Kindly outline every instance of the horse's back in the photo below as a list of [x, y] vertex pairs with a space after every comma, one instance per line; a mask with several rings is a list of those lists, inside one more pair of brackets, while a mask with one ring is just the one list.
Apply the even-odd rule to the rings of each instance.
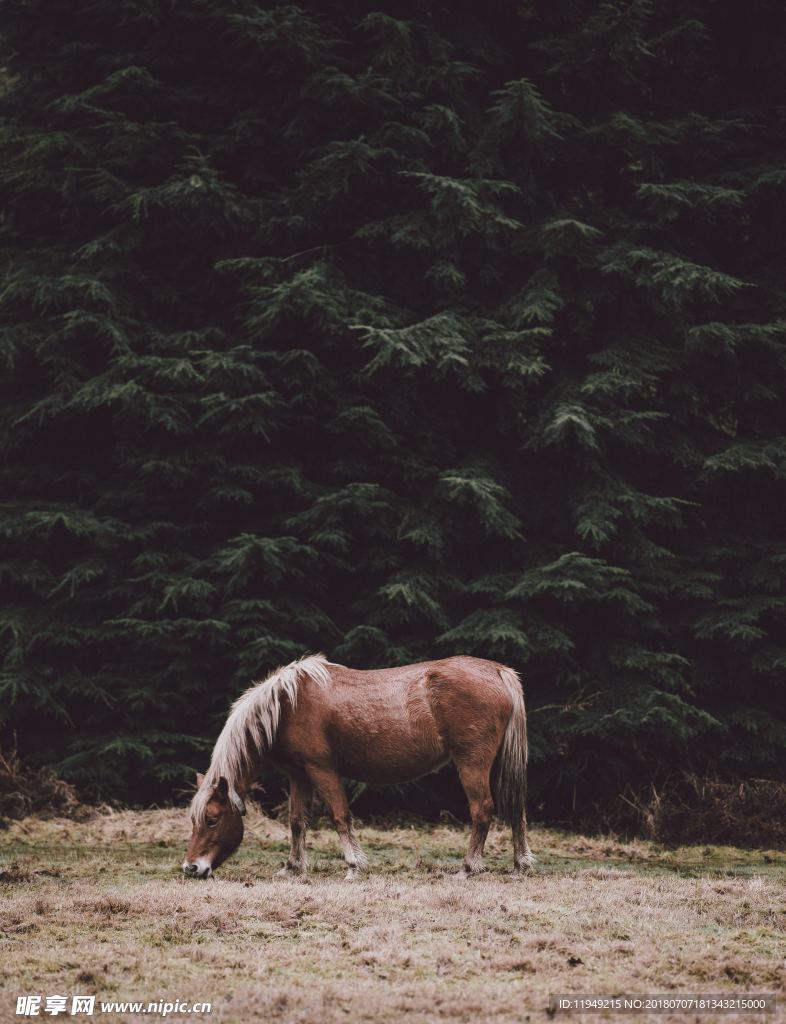
[[408, 709], [412, 715], [429, 713], [439, 719], [447, 708], [463, 707], [467, 713], [499, 703], [507, 715], [510, 711], [509, 693], [501, 676], [506, 667], [493, 661], [462, 655], [386, 669], [358, 670], [335, 664], [329, 665], [331, 681], [320, 697], [328, 707], [362, 703], [378, 709], [380, 719], [386, 718], [385, 709], [392, 713], [397, 709]]
[[391, 668], [360, 670], [329, 662], [328, 666], [334, 687], [346, 687], [358, 691], [372, 690], [376, 688], [405, 687], [422, 678], [449, 680], [462, 687], [475, 692], [499, 687], [500, 672], [507, 667], [500, 663], [467, 655], [458, 655], [441, 659], [419, 662]]

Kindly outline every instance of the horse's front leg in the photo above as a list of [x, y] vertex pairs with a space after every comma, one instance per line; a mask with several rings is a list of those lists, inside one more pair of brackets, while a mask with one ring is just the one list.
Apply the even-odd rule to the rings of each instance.
[[360, 869], [367, 867], [367, 860], [355, 836], [352, 825], [352, 818], [344, 789], [339, 775], [331, 769], [318, 766], [306, 766], [306, 771], [312, 785], [324, 803], [332, 820], [338, 835], [347, 867], [346, 880], [353, 880]]
[[313, 795], [313, 789], [309, 781], [305, 779], [290, 778], [289, 805], [289, 815], [291, 835], [291, 844], [290, 853], [285, 867], [281, 870], [280, 875], [301, 875], [307, 870], [306, 851], [306, 833], [308, 821], [308, 811]]

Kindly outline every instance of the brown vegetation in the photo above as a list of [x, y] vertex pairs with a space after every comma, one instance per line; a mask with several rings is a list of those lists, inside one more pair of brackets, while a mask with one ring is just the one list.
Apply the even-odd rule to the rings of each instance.
[[21, 818], [27, 815], [82, 817], [86, 812], [73, 786], [59, 779], [49, 769], [35, 769], [21, 763], [15, 751], [5, 754], [0, 753], [0, 820]]
[[730, 843], [752, 847], [773, 846], [780, 848], [786, 846], [786, 783], [768, 780], [752, 780], [731, 782], [686, 775], [668, 783], [658, 792], [653, 786], [649, 799], [638, 804], [644, 835], [661, 843]]

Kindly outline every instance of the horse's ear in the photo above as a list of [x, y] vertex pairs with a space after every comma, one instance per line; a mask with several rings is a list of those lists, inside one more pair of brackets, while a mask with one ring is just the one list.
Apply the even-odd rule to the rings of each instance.
[[215, 794], [221, 801], [226, 802], [228, 799], [229, 789], [227, 780], [225, 777], [221, 776], [218, 781], [215, 788]]
[[196, 775], [196, 785], [197, 789], [201, 788], [204, 782], [205, 777], [204, 774], [197, 772]]

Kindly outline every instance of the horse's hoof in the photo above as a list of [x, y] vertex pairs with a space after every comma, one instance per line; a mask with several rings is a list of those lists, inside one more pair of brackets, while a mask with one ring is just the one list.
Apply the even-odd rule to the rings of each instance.
[[356, 880], [359, 874], [359, 869], [355, 866], [349, 866], [345, 875], [344, 878], [345, 881], [352, 881]]
[[277, 872], [277, 877], [288, 878], [293, 878], [302, 876], [305, 870], [301, 867], [294, 867], [288, 864], [287, 864]]
[[534, 855], [530, 853], [519, 862], [514, 862], [514, 865], [512, 873], [515, 875], [522, 876], [530, 875], [534, 873], [536, 863], [536, 859]]

